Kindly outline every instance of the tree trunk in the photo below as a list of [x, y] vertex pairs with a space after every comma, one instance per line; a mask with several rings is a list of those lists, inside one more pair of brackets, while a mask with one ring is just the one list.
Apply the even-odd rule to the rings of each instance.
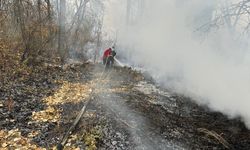
[[39, 34], [39, 42], [42, 43], [42, 22], [41, 9], [41, 0], [38, 0], [37, 3], [38, 14], [38, 18], [39, 28], [38, 26], [39, 30], [38, 28]]
[[50, 0], [46, 0], [47, 8], [47, 15], [49, 23], [50, 29], [49, 28], [50, 34], [52, 34], [52, 28], [51, 28], [53, 23], [52, 12], [51, 4]]
[[30, 45], [28, 41], [29, 37], [27, 36], [29, 36], [27, 32], [26, 31], [24, 20], [24, 17], [23, 12], [24, 12], [22, 4], [22, 0], [16, 0], [14, 4], [14, 16], [18, 26], [19, 26], [20, 30], [23, 43], [24, 43], [25, 49], [23, 53], [21, 58], [21, 62], [23, 62], [27, 58], [30, 51]]
[[94, 63], [96, 63], [97, 59], [99, 56], [99, 50], [101, 46], [101, 38], [103, 23], [103, 17], [105, 16], [102, 16], [102, 17], [99, 23], [98, 22], [97, 36], [97, 43], [95, 52], [94, 57]]
[[59, 26], [58, 43], [58, 50], [63, 64], [65, 62], [66, 52], [66, 45], [65, 28], [65, 22], [66, 18], [65, 14], [66, 10], [66, 0], [60, 0], [59, 15]]
[[129, 25], [131, 21], [131, 0], [127, 0], [127, 8], [126, 21], [127, 25]]
[[51, 9], [51, 5], [50, 0], [46, 0], [47, 8], [47, 15], [50, 22], [51, 22], [52, 18]]
[[226, 23], [227, 27], [230, 32], [232, 32], [232, 27], [233, 29], [232, 24], [231, 16], [228, 15], [230, 14], [228, 1], [226, 1], [225, 4], [224, 9], [226, 10], [222, 12], [225, 13], [223, 15], [225, 16], [224, 19]]

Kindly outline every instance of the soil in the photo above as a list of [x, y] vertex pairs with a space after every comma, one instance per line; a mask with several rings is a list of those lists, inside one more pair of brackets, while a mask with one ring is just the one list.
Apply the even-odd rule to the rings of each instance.
[[[250, 132], [239, 118], [235, 119], [229, 119], [224, 115], [218, 112], [212, 112], [205, 106], [199, 105], [193, 102], [193, 100], [187, 97], [173, 93], [160, 87], [142, 73], [126, 67], [116, 67], [103, 72], [104, 68], [100, 65], [86, 64], [72, 64], [65, 67], [55, 66], [47, 66], [41, 70], [30, 75], [27, 79], [17, 82], [10, 87], [1, 86], [0, 95], [0, 149], [56, 149], [57, 144], [61, 141], [62, 137], [72, 124], [77, 114], [84, 105], [87, 99], [91, 96], [93, 99], [88, 106], [86, 112], [69, 138], [67, 143], [64, 148], [67, 149], [112, 149], [125, 150], [144, 149], [148, 150], [181, 149], [227, 149], [248, 150], [250, 147]], [[91, 90], [94, 90], [93, 95], [89, 95]], [[8, 94], [11, 88], [11, 98]]]

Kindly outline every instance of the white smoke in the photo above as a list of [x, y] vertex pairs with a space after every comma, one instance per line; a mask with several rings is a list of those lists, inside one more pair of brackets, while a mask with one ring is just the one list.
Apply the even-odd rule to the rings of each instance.
[[[226, 114], [230, 117], [241, 117], [245, 122], [250, 129], [250, 52], [247, 43], [243, 46], [243, 44], [236, 41], [230, 32], [226, 29], [222, 29], [207, 35], [205, 39], [200, 40], [200, 36], [194, 33], [194, 29], [199, 25], [205, 24], [207, 20], [211, 19], [212, 15], [210, 10], [214, 7], [218, 7], [222, 1], [216, 0], [205, 1], [203, 0], [158, 0], [149, 2], [148, 3], [144, 17], [139, 19], [137, 24], [129, 28], [125, 26], [120, 28], [119, 43], [122, 48], [132, 48], [132, 56], [131, 60], [143, 65], [145, 69], [149, 70], [152, 75], [157, 81], [165, 86], [174, 90], [179, 93], [192, 97], [195, 101], [201, 104], [207, 104], [213, 110], [222, 112]], [[123, 14], [114, 12], [110, 14], [117, 18], [116, 14]], [[124, 10], [125, 5], [121, 5], [121, 10]], [[120, 16], [122, 20], [126, 16]], [[118, 11], [117, 4], [115, 10]], [[108, 7], [112, 10], [112, 6]]]

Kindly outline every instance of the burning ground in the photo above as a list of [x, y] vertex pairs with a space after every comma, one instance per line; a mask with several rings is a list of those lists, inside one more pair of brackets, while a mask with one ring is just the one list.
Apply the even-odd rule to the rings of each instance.
[[[65, 67], [50, 65], [46, 65], [32, 72], [22, 72], [16, 73], [16, 78], [9, 84], [0, 83], [0, 145], [1, 149], [55, 149], [65, 133], [69, 128], [80, 110], [88, 99], [92, 98], [86, 112], [69, 138], [64, 148], [67, 149], [87, 149], [91, 150], [100, 149], [212, 149], [249, 149], [250, 145], [250, 132], [239, 119], [229, 119], [220, 113], [212, 112], [207, 108], [193, 103], [191, 99], [165, 90], [157, 86], [150, 77], [126, 67], [122, 68], [118, 67], [103, 73], [103, 67], [98, 65], [88, 64], [72, 64]], [[4, 78], [9, 81], [12, 79]]]

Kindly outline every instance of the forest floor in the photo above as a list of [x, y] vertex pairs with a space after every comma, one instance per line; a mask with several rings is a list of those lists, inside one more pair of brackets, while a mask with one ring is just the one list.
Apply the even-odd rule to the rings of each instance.
[[[204, 106], [200, 106], [192, 102], [190, 98], [175, 94], [159, 87], [149, 78], [142, 73], [125, 67], [116, 67], [105, 72], [102, 65], [95, 65], [87, 63], [83, 64], [79, 63], [65, 66], [51, 65], [47, 64], [37, 69], [32, 69], [32, 71], [20, 71], [15, 73], [15, 78], [6, 75], [0, 85], [0, 149], [55, 149], [65, 133], [69, 128], [86, 101], [91, 96], [93, 98], [87, 108], [86, 112], [69, 138], [64, 148], [69, 150], [74, 149], [87, 149], [91, 150], [100, 149], [146, 149], [150, 150], [165, 149], [227, 149], [248, 150], [250, 146], [250, 132], [239, 119], [229, 119], [221, 113], [208, 111], [210, 110]], [[92, 89], [94, 94], [90, 95]]]

